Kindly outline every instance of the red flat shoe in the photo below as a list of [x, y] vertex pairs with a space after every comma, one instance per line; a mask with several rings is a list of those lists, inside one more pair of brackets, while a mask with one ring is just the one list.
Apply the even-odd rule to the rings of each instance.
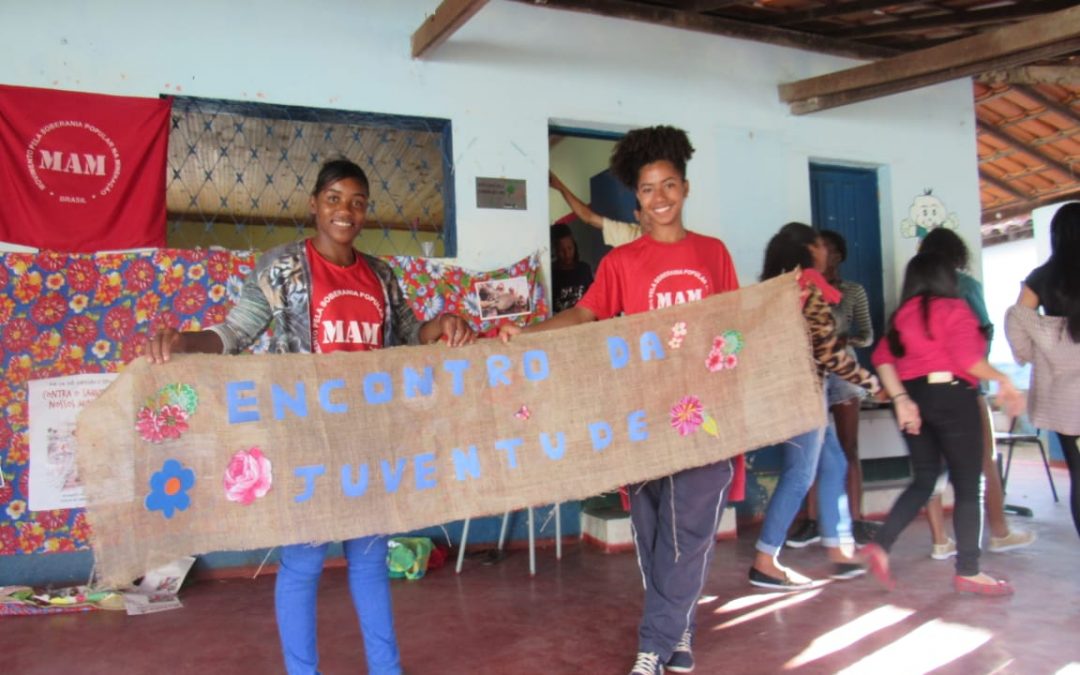
[[956, 575], [953, 580], [954, 588], [956, 592], [965, 593], [995, 597], [1008, 596], [1014, 594], [1014, 589], [1008, 581], [1003, 579], [997, 579], [994, 583], [986, 584], [974, 581], [969, 577]]
[[870, 543], [861, 548], [859, 552], [865, 561], [872, 576], [883, 586], [888, 590], [893, 590], [897, 583], [891, 574], [888, 555], [880, 545], [875, 543]]

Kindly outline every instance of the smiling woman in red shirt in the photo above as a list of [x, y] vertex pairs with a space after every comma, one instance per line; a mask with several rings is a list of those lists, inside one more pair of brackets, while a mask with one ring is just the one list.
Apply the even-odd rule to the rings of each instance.
[[959, 294], [956, 272], [950, 261], [934, 253], [919, 253], [907, 264], [900, 306], [890, 319], [886, 337], [874, 350], [872, 360], [895, 407], [896, 417], [910, 454], [914, 480], [898, 498], [874, 541], [864, 549], [871, 563], [871, 571], [888, 587], [894, 586], [886, 554], [904, 528], [915, 518], [932, 494], [944, 460], [956, 497], [953, 519], [957, 542], [955, 590], [984, 595], [1008, 595], [1014, 591], [1009, 583], [979, 571], [981, 530], [982, 436], [978, 389], [979, 379], [996, 380], [1000, 387], [998, 396], [1012, 414], [1020, 414], [1025, 402], [1008, 377], [986, 362], [986, 342], [975, 315]]

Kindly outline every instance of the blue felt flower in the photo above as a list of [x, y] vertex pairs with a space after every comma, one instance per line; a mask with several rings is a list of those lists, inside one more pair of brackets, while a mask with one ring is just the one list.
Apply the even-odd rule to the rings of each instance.
[[190, 498], [187, 492], [194, 485], [195, 475], [192, 469], [183, 467], [178, 460], [169, 459], [164, 462], [161, 470], [153, 474], [150, 480], [151, 493], [145, 498], [145, 505], [148, 510], [159, 510], [168, 520], [172, 517], [175, 510], [186, 510], [190, 505]]

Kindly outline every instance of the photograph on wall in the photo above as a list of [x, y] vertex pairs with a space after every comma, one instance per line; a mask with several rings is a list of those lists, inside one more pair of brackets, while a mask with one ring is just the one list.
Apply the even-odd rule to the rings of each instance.
[[480, 311], [481, 319], [486, 320], [524, 315], [530, 313], [530, 299], [531, 295], [528, 279], [524, 275], [507, 279], [493, 279], [485, 281], [478, 281], [474, 283], [474, 291]]
[[78, 475], [74, 432], [77, 415], [87, 403], [97, 397], [116, 377], [114, 373], [84, 374], [29, 381], [29, 511], [38, 511], [85, 507], [85, 498], [82, 484]]

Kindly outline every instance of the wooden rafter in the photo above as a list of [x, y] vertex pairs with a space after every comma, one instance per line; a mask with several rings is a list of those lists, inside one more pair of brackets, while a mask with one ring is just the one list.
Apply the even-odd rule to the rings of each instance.
[[906, 33], [916, 33], [943, 28], [964, 29], [993, 24], [1011, 20], [1022, 20], [1074, 6], [1076, 0], [1045, 0], [1041, 2], [1029, 2], [1001, 8], [958, 12], [948, 12], [927, 17], [910, 19], [904, 18], [830, 32], [832, 36], [857, 40]]
[[893, 0], [855, 0], [850, 2], [840, 3], [832, 3], [804, 10], [787, 12], [777, 17], [774, 23], [781, 25], [792, 25], [830, 19], [842, 16], [878, 10], [888, 7], [898, 7], [908, 5], [922, 5], [922, 2], [908, 2]]
[[996, 188], [1006, 193], [1011, 195], [1020, 200], [1027, 201], [1031, 196], [1023, 193], [1022, 193], [1008, 183], [992, 176], [986, 172], [980, 169], [979, 172], [980, 179], [983, 180]]
[[444, 42], [482, 8], [489, 0], [444, 0], [432, 15], [428, 16], [418, 29], [413, 33], [411, 42], [413, 58], [421, 58]]
[[1080, 85], [1080, 67], [1074, 66], [1024, 66], [1010, 69], [992, 71], [980, 74], [976, 79], [985, 84], [1025, 84], [1029, 85], [1044, 84], [1052, 84], [1061, 86]]
[[874, 63], [795, 82], [779, 85], [780, 100], [789, 103], [793, 114], [803, 114], [906, 91], [972, 75], [990, 69], [1022, 65], [1041, 58], [1047, 58], [1080, 50], [1080, 7], [1073, 7], [1010, 26], [934, 47], [890, 58]]
[[1043, 163], [1048, 167], [1056, 170], [1071, 178], [1074, 178], [1074, 171], [1072, 167], [1053, 158], [1037, 147], [1032, 147], [993, 126], [978, 119], [977, 124], [979, 131], [1012, 148], [1017, 151], [1028, 155]]
[[527, 4], [649, 23], [687, 30], [755, 41], [780, 46], [861, 59], [874, 59], [896, 54], [897, 50], [829, 38], [813, 34], [730, 19], [627, 0], [543, 0], [541, 4], [535, 0], [514, 0]]
[[990, 208], [982, 211], [982, 223], [988, 223], [1029, 213], [1036, 208], [1050, 204], [1080, 198], [1080, 188], [1073, 185], [1063, 190], [1042, 194], [1034, 198], [1026, 198], [1022, 202], [999, 208]]
[[1049, 110], [1057, 113], [1067, 119], [1077, 121], [1078, 112], [1069, 105], [1048, 98], [1032, 87], [1024, 85], [1015, 85], [1014, 89], [1038, 104], [1043, 106]]

